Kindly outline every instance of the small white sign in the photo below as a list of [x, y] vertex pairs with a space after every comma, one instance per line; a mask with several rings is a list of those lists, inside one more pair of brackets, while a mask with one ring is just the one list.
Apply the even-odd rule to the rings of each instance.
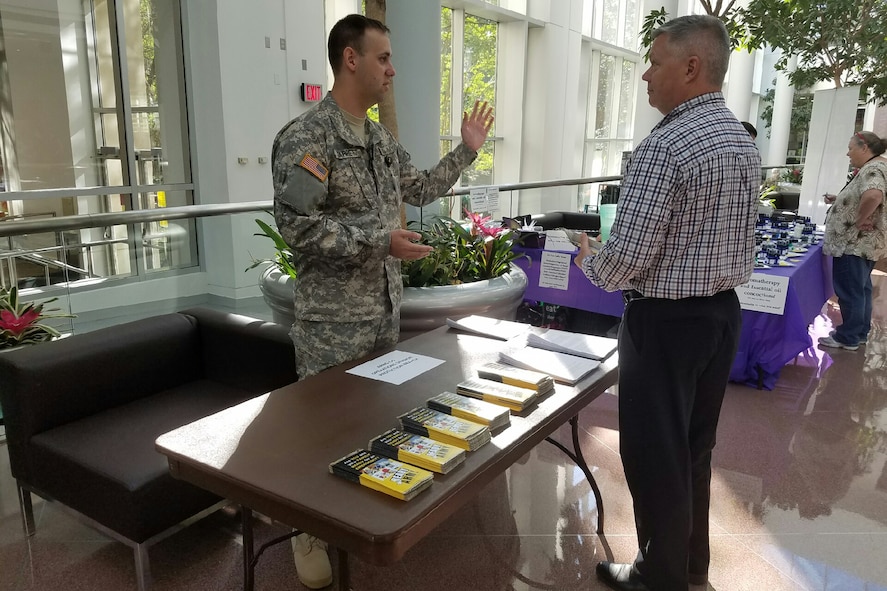
[[486, 191], [486, 195], [488, 207], [488, 211], [496, 211], [499, 209], [500, 195], [498, 187], [488, 187]]
[[572, 255], [567, 253], [555, 252], [545, 250], [541, 254], [541, 259], [539, 279], [539, 286], [544, 287], [564, 290], [568, 289], [570, 265], [572, 264]]
[[486, 188], [472, 188], [470, 191], [471, 212], [479, 212], [477, 213], [488, 211]]
[[445, 361], [422, 355], [396, 350], [346, 371], [346, 373], [390, 383], [395, 385], [399, 385], [441, 364]]
[[550, 250], [572, 252], [578, 250], [567, 237], [564, 231], [560, 230], [549, 230], [545, 232], [546, 236], [544, 247], [544, 250]]
[[747, 283], [737, 287], [736, 290], [742, 309], [779, 315], [783, 315], [789, 283], [789, 278], [761, 273], [753, 273], [750, 279]]

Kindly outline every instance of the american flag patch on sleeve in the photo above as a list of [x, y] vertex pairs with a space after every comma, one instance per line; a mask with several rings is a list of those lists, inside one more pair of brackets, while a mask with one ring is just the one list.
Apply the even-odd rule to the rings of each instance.
[[328, 176], [329, 172], [319, 161], [309, 154], [306, 153], [299, 165], [308, 171], [322, 182], [325, 182]]

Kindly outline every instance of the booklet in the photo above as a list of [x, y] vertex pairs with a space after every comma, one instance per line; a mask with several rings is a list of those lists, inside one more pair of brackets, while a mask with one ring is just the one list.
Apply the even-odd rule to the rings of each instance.
[[560, 352], [596, 360], [603, 360], [616, 351], [618, 343], [617, 339], [571, 332], [554, 329], [546, 329], [541, 332], [532, 332], [527, 335], [527, 345], [553, 351]]
[[499, 352], [500, 360], [507, 364], [526, 369], [548, 373], [556, 381], [570, 385], [573, 385], [590, 374], [600, 365], [599, 361], [583, 357], [528, 346], [520, 348], [512, 348]]
[[446, 322], [449, 327], [479, 335], [506, 341], [529, 332], [530, 325], [517, 322], [498, 319], [476, 315], [471, 315], [460, 319], [455, 319], [447, 318]]

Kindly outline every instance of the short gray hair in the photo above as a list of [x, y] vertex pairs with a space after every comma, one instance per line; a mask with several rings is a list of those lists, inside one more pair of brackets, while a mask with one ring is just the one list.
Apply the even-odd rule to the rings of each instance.
[[719, 18], [709, 15], [687, 15], [670, 20], [659, 27], [652, 32], [652, 39], [664, 34], [668, 36], [668, 40], [671, 45], [675, 46], [686, 56], [694, 55], [698, 57], [703, 65], [708, 82], [718, 86], [722, 86], [729, 64], [729, 58], [732, 50], [729, 35], [723, 22]]

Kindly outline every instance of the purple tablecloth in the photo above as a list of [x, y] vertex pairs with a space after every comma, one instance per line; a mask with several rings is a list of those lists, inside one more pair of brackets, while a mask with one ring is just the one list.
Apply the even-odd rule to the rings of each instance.
[[[811, 345], [808, 327], [832, 293], [831, 286], [830, 259], [822, 255], [821, 245], [817, 245], [796, 261], [796, 266], [757, 270], [756, 272], [789, 277], [789, 286], [783, 315], [779, 315], [743, 310], [743, 326], [738, 351], [730, 375], [731, 381], [772, 389], [782, 367]], [[528, 287], [524, 298], [619, 317], [625, 309], [620, 292], [606, 292], [593, 285], [575, 265], [570, 266], [567, 290], [539, 287], [539, 277], [542, 250], [515, 246], [514, 250], [530, 258], [517, 258], [514, 262], [525, 271], [528, 277]]]

